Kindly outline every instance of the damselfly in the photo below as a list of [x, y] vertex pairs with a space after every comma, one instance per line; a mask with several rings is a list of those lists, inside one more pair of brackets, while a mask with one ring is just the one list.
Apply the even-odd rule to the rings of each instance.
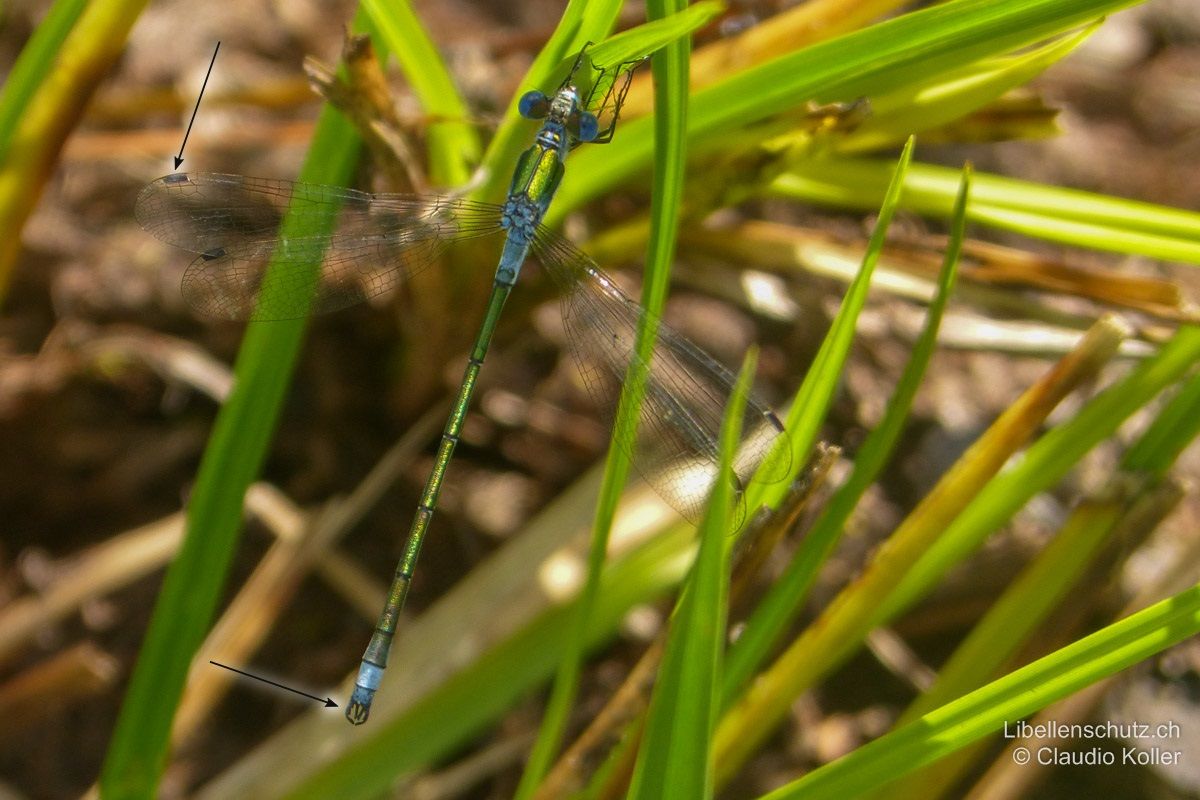
[[[639, 417], [640, 444], [632, 454], [634, 466], [683, 516], [697, 520], [716, 472], [718, 437], [723, 410], [732, 389], [733, 376], [698, 347], [648, 314], [569, 241], [541, 224], [562, 177], [567, 154], [577, 145], [610, 141], [629, 80], [629, 64], [608, 73], [588, 63], [590, 90], [579, 89], [583, 52], [553, 96], [534, 90], [522, 96], [518, 110], [527, 119], [544, 120], [533, 144], [518, 160], [507, 199], [501, 206], [459, 199], [368, 193], [342, 188], [220, 174], [172, 174], [147, 185], [137, 200], [137, 218], [147, 231], [169, 243], [200, 255], [185, 271], [182, 293], [200, 314], [235, 319], [286, 319], [335, 310], [391, 290], [438, 260], [453, 242], [491, 236], [503, 241], [490, 298], [382, 613], [363, 657], [346, 716], [354, 724], [365, 722], [381, 678], [410, 582], [482, 365], [505, 302], [527, 257], [537, 260], [562, 291], [562, 317], [586, 386], [611, 416], [620, 387], [635, 366], [645, 378], [644, 396]], [[758, 469], [758, 480], [781, 480], [789, 466], [785, 448], [774, 447], [784, 428], [767, 406], [753, 398], [747, 404], [735, 470], [739, 494]], [[653, 356], [645, 363], [634, 348], [639, 331], [648, 325], [656, 333]]]

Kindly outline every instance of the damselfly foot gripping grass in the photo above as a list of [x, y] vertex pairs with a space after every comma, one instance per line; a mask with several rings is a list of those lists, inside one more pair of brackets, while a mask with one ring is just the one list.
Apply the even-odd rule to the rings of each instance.
[[[182, 291], [189, 304], [201, 314], [232, 319], [287, 319], [339, 309], [391, 290], [435, 262], [456, 241], [490, 236], [502, 241], [492, 292], [382, 613], [365, 652], [346, 715], [354, 725], [366, 721], [384, 670], [402, 607], [479, 374], [503, 306], [527, 257], [538, 261], [562, 291], [562, 314], [569, 340], [589, 391], [612, 416], [622, 385], [635, 370], [645, 383], [634, 466], [683, 516], [697, 520], [717, 469], [717, 443], [723, 409], [733, 388], [733, 375], [699, 348], [651, 316], [570, 242], [541, 224], [562, 177], [567, 154], [579, 144], [609, 142], [629, 80], [630, 64], [608, 72], [588, 64], [590, 89], [579, 89], [584, 53], [552, 96], [533, 90], [522, 97], [519, 108], [524, 117], [543, 121], [533, 144], [518, 160], [506, 202], [496, 205], [464, 200], [368, 193], [342, 188], [220, 174], [172, 174], [147, 185], [137, 200], [137, 217], [146, 230], [169, 243], [200, 255], [185, 272]], [[789, 468], [786, 448], [776, 446], [784, 428], [767, 406], [753, 399], [747, 405], [735, 468], [738, 493], [757, 472], [757, 480], [782, 480]], [[655, 331], [653, 355], [647, 362], [634, 347], [642, 329]]]

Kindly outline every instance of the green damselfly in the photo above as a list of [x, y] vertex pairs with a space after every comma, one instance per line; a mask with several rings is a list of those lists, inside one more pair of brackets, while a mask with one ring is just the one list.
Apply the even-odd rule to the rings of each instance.
[[[589, 257], [541, 222], [563, 175], [566, 156], [577, 145], [610, 141], [630, 78], [631, 64], [607, 71], [585, 61], [583, 52], [553, 95], [531, 90], [518, 105], [523, 117], [543, 121], [533, 145], [519, 158], [506, 201], [501, 206], [462, 199], [371, 193], [342, 188], [232, 175], [197, 173], [168, 175], [149, 184], [138, 197], [136, 212], [141, 225], [160, 240], [201, 255], [186, 269], [182, 290], [188, 303], [202, 315], [233, 319], [291, 319], [340, 309], [391, 290], [437, 262], [452, 243], [486, 236], [503, 240], [492, 291], [383, 611], [362, 660], [346, 716], [354, 724], [365, 722], [381, 678], [418, 556], [484, 360], [504, 304], [527, 257], [537, 261], [562, 291], [562, 313], [569, 341], [589, 392], [611, 413], [632, 365], [639, 368], [646, 383], [639, 421], [641, 443], [631, 455], [638, 472], [687, 518], [697, 520], [716, 472], [718, 437], [723, 410], [733, 385], [733, 375], [698, 347], [654, 318], [619, 288]], [[782, 480], [790, 467], [786, 448], [776, 446], [784, 427], [766, 405], [752, 398], [745, 409], [742, 444], [734, 467], [739, 494], [757, 470], [758, 480]], [[639, 330], [648, 325], [657, 331], [652, 359], [645, 363], [634, 349]], [[591, 70], [589, 90], [578, 89], [582, 70]], [[307, 220], [326, 233], [305, 234]], [[285, 214], [288, 234], [279, 232]]]

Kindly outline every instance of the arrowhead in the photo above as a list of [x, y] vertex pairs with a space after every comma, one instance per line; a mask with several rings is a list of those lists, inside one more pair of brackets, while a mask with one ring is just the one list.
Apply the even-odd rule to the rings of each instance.
[[174, 166], [177, 170], [184, 159], [180, 156], [175, 156], [174, 159]]
[[332, 699], [327, 697], [325, 704], [326, 708], [334, 707], [338, 707], [337, 703], [332, 700]]

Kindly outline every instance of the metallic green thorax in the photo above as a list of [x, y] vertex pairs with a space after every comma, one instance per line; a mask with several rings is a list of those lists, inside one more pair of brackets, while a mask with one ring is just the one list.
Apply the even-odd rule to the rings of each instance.
[[536, 204], [544, 210], [555, 193], [565, 172], [562, 158], [559, 153], [540, 144], [536, 144], [522, 153], [517, 165], [510, 190], [510, 199], [514, 196], [522, 196]]

